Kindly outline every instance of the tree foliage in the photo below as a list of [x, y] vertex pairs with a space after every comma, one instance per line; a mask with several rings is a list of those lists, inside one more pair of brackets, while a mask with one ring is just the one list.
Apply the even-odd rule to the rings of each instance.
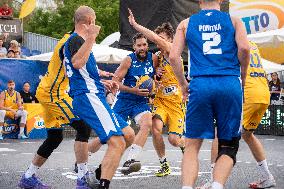
[[60, 38], [67, 32], [72, 30], [74, 26], [73, 20], [73, 16], [76, 9], [81, 5], [86, 5], [91, 7], [95, 10], [96, 14], [96, 24], [101, 26], [100, 34], [98, 38], [98, 43], [110, 34], [119, 30], [119, 0], [55, 0], [57, 6], [56, 10], [50, 10], [36, 9], [32, 15], [25, 19], [24, 24], [24, 30], [29, 31], [35, 33], [41, 34], [56, 38]]

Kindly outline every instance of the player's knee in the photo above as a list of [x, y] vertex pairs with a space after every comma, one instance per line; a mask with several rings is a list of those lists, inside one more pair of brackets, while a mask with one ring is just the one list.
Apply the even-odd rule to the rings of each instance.
[[48, 133], [48, 135], [46, 139], [43, 143], [39, 148], [37, 152], [37, 154], [47, 159], [52, 153], [59, 145], [62, 142], [63, 138], [63, 133], [62, 129], [51, 129], [47, 131]]
[[125, 150], [126, 146], [126, 144], [125, 139], [121, 136], [114, 136], [110, 137], [110, 138], [107, 143], [110, 149], [111, 147], [112, 149], [121, 151], [121, 152]]
[[134, 141], [135, 137], [135, 133], [133, 129], [129, 126], [128, 126], [124, 129], [122, 129], [123, 133], [124, 133], [124, 137], [126, 144], [126, 148], [130, 146]]
[[28, 113], [26, 110], [22, 110], [22, 115], [25, 117], [27, 117]]
[[252, 139], [253, 135], [253, 132], [249, 131], [246, 131], [246, 130], [242, 132], [242, 138], [247, 142]]
[[179, 136], [174, 134], [170, 134], [168, 138], [169, 143], [175, 147], [178, 147], [179, 146], [179, 142], [180, 138]]
[[139, 124], [138, 125], [141, 127], [139, 128], [147, 128], [149, 131], [152, 126], [152, 114], [147, 112], [144, 113], [142, 113], [136, 116], [135, 118], [135, 122]]
[[88, 142], [91, 132], [91, 128], [81, 120], [76, 120], [71, 123], [71, 127], [73, 127], [76, 131], [77, 132], [76, 135], [75, 141], [84, 142]]
[[6, 110], [0, 110], [0, 122], [4, 122], [4, 119], [6, 114]]
[[239, 143], [240, 137], [233, 137], [232, 140], [226, 140], [218, 139], [218, 156], [216, 162], [222, 155], [226, 155], [228, 156], [233, 160], [233, 164], [237, 163], [236, 162], [236, 157], [239, 147]]

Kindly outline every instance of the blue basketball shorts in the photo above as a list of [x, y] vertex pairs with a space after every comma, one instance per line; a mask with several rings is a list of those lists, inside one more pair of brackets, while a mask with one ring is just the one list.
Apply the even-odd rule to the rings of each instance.
[[121, 129], [129, 125], [119, 116], [117, 116], [108, 104], [104, 95], [93, 93], [86, 93], [84, 94], [76, 95], [73, 99], [73, 107], [75, 114], [93, 129], [96, 133], [100, 139], [101, 143], [105, 145], [111, 136], [122, 136], [123, 134]]
[[202, 139], [211, 139], [215, 138], [215, 134], [214, 119], [216, 119], [217, 131], [217, 135], [219, 139], [230, 140], [234, 137], [239, 137], [241, 133], [242, 105], [242, 94], [241, 83], [239, 77], [235, 76], [206, 76], [202, 77], [196, 77], [191, 80], [189, 87], [189, 101], [187, 106], [186, 121], [186, 126], [185, 135], [187, 138]]

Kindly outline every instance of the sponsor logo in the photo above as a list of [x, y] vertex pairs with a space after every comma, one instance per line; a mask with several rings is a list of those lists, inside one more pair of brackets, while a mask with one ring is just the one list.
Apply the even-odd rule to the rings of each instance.
[[231, 15], [235, 16], [240, 17], [244, 24], [246, 28], [248, 34], [266, 31], [269, 30], [278, 29], [283, 27], [284, 25], [284, 5], [283, 1], [277, 0], [265, 1], [261, 0], [231, 0], [231, 4], [230, 11]]
[[34, 126], [35, 129], [40, 129], [45, 128], [44, 121], [42, 117], [38, 116], [37, 116], [33, 118], [35, 119]]

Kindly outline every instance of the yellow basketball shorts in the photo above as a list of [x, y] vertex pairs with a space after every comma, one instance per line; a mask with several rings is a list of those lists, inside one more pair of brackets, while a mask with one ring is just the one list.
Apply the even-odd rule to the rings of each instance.
[[164, 100], [160, 99], [154, 99], [153, 107], [153, 111], [152, 112], [154, 116], [160, 119], [164, 124], [164, 125], [168, 126], [168, 133], [170, 134], [183, 135], [184, 130], [185, 118], [185, 106], [182, 102], [178, 103], [168, 102]]
[[46, 129], [47, 128], [59, 128], [63, 126], [69, 125], [73, 120], [77, 120], [79, 119], [78, 117], [74, 115], [72, 105], [72, 98], [69, 97], [69, 96], [65, 96], [67, 97], [61, 99], [54, 102], [41, 102], [39, 99], [39, 101], [43, 107], [44, 111], [43, 117], [44, 119]]
[[246, 130], [252, 131], [256, 129], [257, 129], [258, 126], [261, 120], [269, 105], [268, 104], [254, 103], [244, 103], [243, 106], [243, 128]]

